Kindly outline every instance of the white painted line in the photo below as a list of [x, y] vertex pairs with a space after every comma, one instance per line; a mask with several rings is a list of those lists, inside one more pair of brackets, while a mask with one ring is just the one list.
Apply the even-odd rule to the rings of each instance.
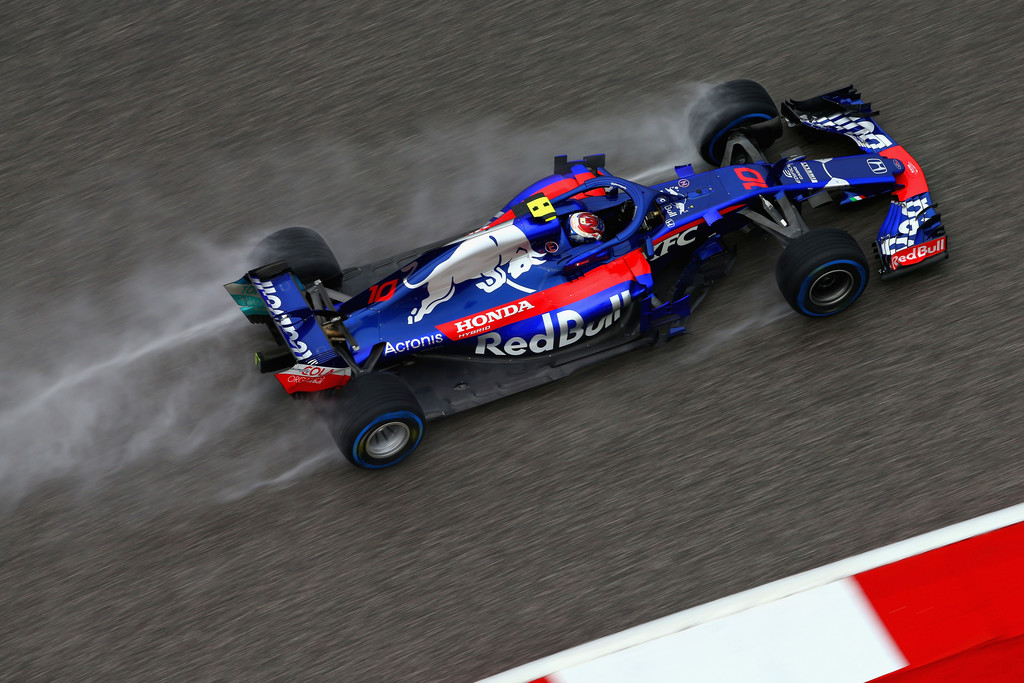
[[864, 683], [902, 668], [908, 664], [857, 583], [848, 578], [752, 608], [726, 619], [709, 622], [552, 674], [555, 683], [619, 683], [623, 681], [642, 681], [646, 683], [677, 683], [681, 681], [697, 681], [779, 683]]
[[1024, 521], [1024, 503], [956, 524], [789, 577], [702, 605], [587, 643], [482, 680], [478, 683], [524, 683], [548, 675], [567, 670], [598, 658], [750, 609], [847, 578], [859, 573]]

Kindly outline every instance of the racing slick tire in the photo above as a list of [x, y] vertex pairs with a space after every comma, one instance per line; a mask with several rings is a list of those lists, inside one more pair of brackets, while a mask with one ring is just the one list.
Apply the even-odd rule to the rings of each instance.
[[407, 383], [396, 375], [384, 372], [371, 372], [353, 377], [337, 394], [328, 423], [331, 433], [343, 455], [355, 466], [368, 469], [382, 469], [399, 463], [419, 445], [425, 431], [425, 418], [421, 407]]
[[722, 165], [727, 141], [730, 133], [738, 129], [745, 129], [749, 136], [762, 148], [768, 147], [782, 135], [782, 122], [777, 106], [764, 87], [755, 81], [740, 79], [719, 84], [703, 95], [693, 108], [690, 119], [691, 136], [698, 146], [699, 153], [705, 161], [714, 166]]
[[337, 290], [340, 286], [342, 277], [341, 268], [333, 252], [324, 239], [317, 231], [306, 227], [288, 227], [272, 233], [258, 243], [249, 256], [249, 262], [256, 267], [283, 260], [303, 285], [308, 285], [319, 279], [327, 286]]
[[784, 249], [776, 264], [776, 280], [780, 290], [792, 308], [801, 314], [812, 317], [822, 317], [836, 314], [848, 307], [862, 294], [868, 280], [868, 262], [863, 251], [851, 234], [839, 229], [823, 228], [808, 232], [794, 240]]

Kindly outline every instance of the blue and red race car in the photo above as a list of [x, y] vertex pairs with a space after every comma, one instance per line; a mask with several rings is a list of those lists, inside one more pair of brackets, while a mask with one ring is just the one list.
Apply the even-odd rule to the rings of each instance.
[[[870, 107], [851, 86], [809, 100], [784, 102], [780, 111], [760, 84], [740, 79], [714, 87], [696, 105], [691, 132], [710, 170], [696, 174], [691, 165], [677, 166], [675, 179], [647, 186], [608, 173], [603, 154], [573, 161], [557, 156], [553, 173], [519, 192], [489, 223], [467, 234], [373, 264], [343, 270], [320, 234], [307, 228], [285, 228], [264, 239], [254, 251], [254, 268], [226, 287], [250, 322], [267, 324], [277, 346], [256, 355], [260, 371], [273, 373], [289, 394], [307, 396], [314, 392], [340, 450], [356, 466], [378, 469], [399, 463], [421, 443], [426, 422], [557, 378], [625, 351], [661, 343], [685, 331], [684, 323], [714, 281], [727, 274], [734, 260], [729, 235], [741, 230], [762, 229], [784, 244], [775, 272], [781, 294], [798, 313], [816, 318], [839, 314], [860, 296], [869, 279], [869, 262], [854, 238], [840, 229], [808, 229], [799, 206], [833, 200], [842, 204], [888, 195], [891, 205], [873, 246], [883, 280], [947, 258], [945, 232], [919, 165], [877, 125]], [[783, 123], [849, 137], [861, 149], [859, 154], [822, 159], [792, 156], [768, 162], [764, 151], [781, 136]]]

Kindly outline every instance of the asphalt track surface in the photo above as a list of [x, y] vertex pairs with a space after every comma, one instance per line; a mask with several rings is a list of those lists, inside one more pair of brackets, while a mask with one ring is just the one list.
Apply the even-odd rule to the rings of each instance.
[[[1020, 322], [1024, 303], [1020, 232], [1022, 63], [1015, 3], [847, 2], [660, 2], [621, 3], [269, 3], [168, 4], [8, 3], [0, 13], [3, 349], [0, 404], [0, 678], [7, 680], [222, 680], [469, 681], [660, 616], [1015, 503], [1024, 497]], [[328, 434], [248, 365], [258, 331], [248, 328], [218, 285], [239, 276], [240, 253], [273, 228], [302, 223], [324, 231], [346, 264], [354, 265], [480, 224], [517, 189], [549, 169], [551, 155], [606, 152], [613, 172], [645, 175], [696, 158], [685, 140], [685, 103], [704, 84], [737, 77], [759, 79], [780, 101], [854, 83], [883, 111], [879, 121], [922, 163], [948, 227], [951, 259], [937, 268], [883, 285], [876, 277], [856, 306], [833, 320], [806, 320], [787, 310], [771, 274], [778, 246], [754, 236], [741, 246], [740, 262], [691, 320], [692, 335], [433, 425], [422, 450], [399, 468], [371, 474], [332, 461]], [[810, 220], [851, 230], [866, 248], [885, 210], [884, 202], [848, 211], [823, 207]], [[817, 151], [789, 132], [783, 143]]]

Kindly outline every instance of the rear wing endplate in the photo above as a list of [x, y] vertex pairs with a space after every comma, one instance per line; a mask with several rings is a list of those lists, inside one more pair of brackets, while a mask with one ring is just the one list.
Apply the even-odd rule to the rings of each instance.
[[297, 362], [306, 362], [328, 352], [334, 353], [333, 346], [319, 323], [314, 312], [309, 306], [299, 284], [283, 262], [278, 262], [247, 272], [246, 277], [264, 303], [267, 313], [281, 334], [288, 348]]

